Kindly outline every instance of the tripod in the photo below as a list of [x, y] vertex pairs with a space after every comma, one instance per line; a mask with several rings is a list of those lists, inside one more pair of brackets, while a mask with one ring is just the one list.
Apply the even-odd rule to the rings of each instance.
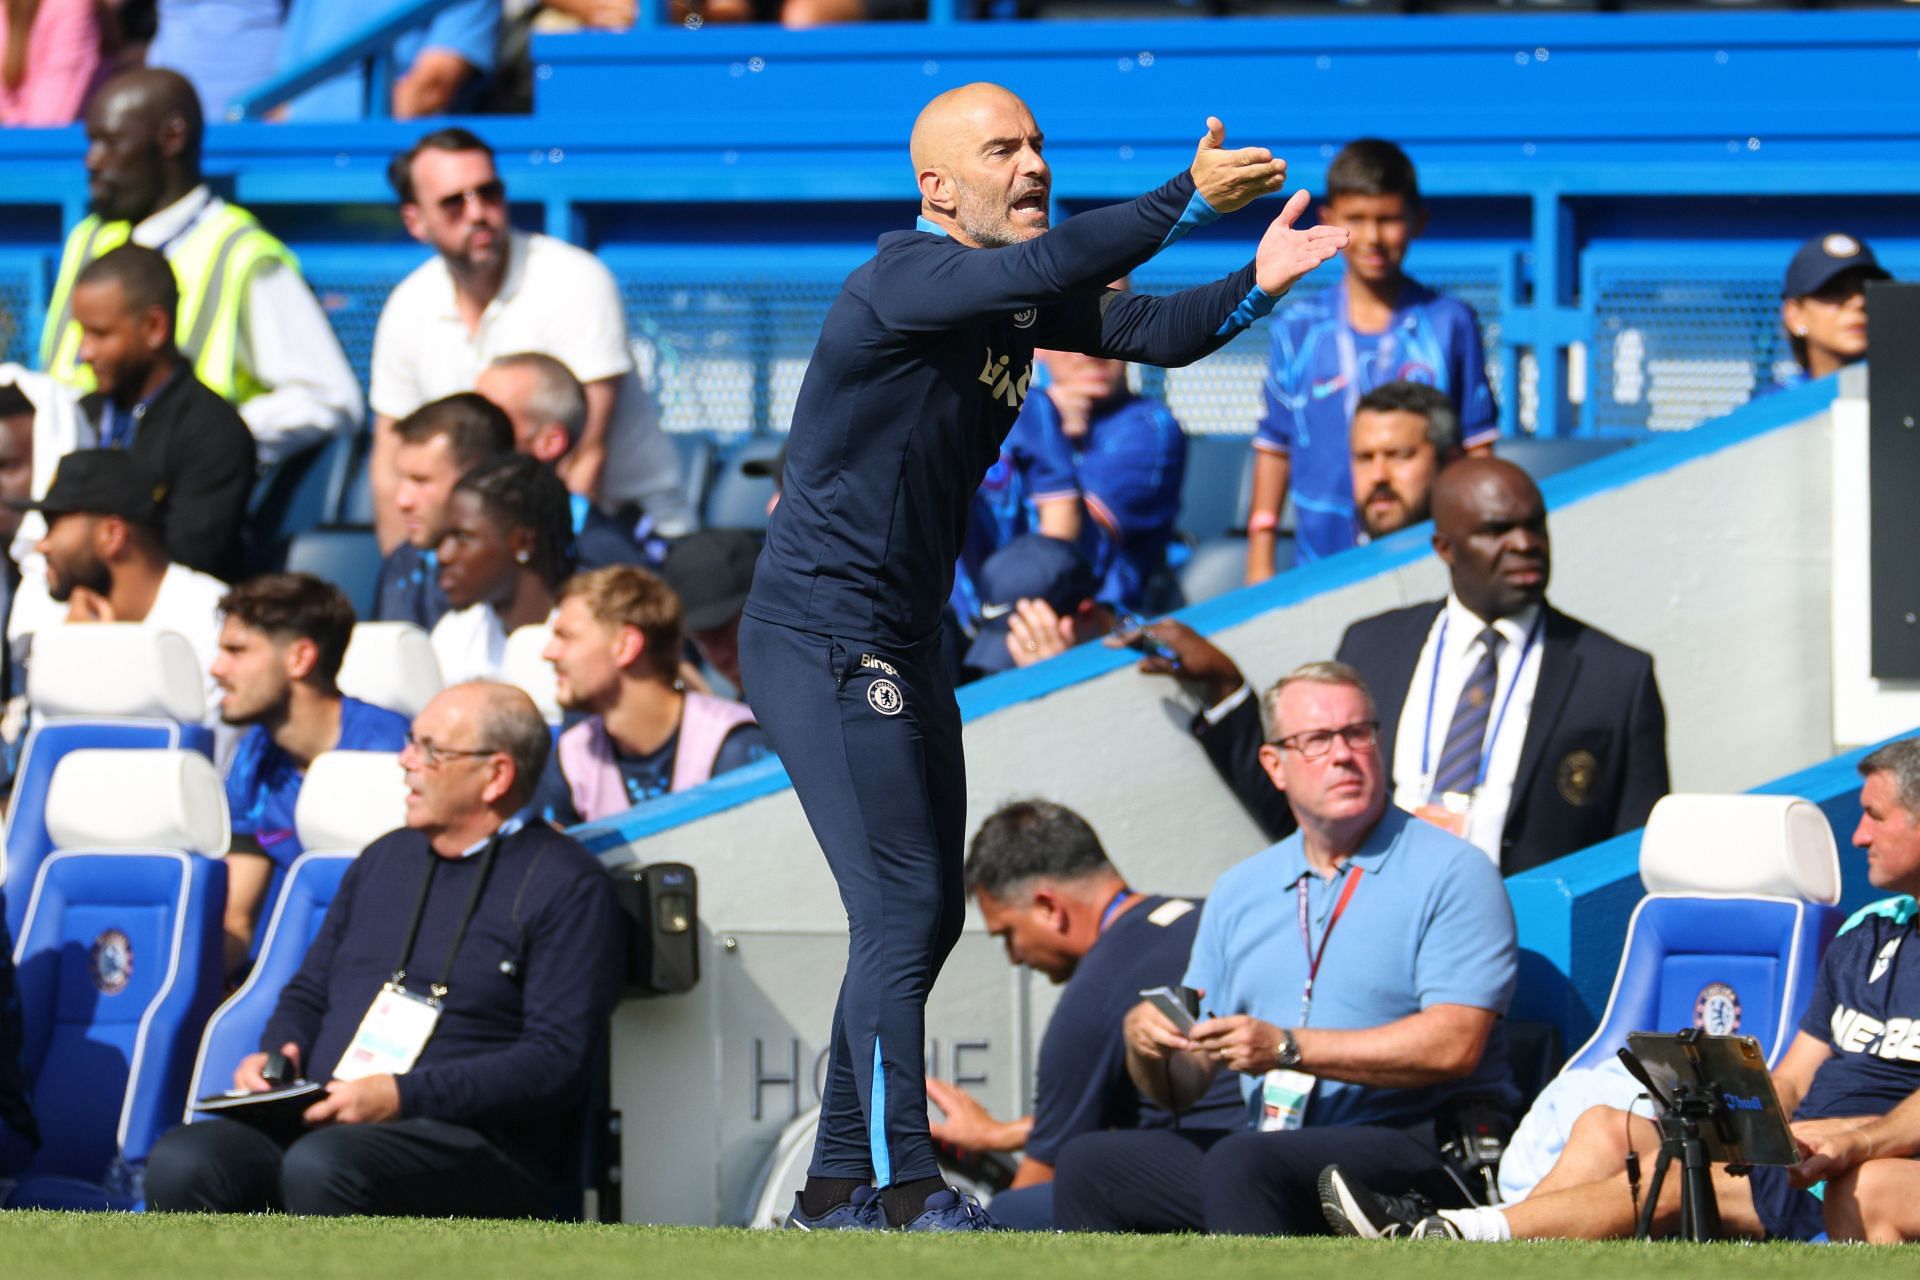
[[[1665, 1111], [1659, 1120], [1662, 1141], [1645, 1202], [1641, 1205], [1635, 1235], [1638, 1240], [1651, 1240], [1652, 1223], [1669, 1167], [1678, 1159], [1681, 1166], [1681, 1205], [1678, 1238], [1701, 1243], [1721, 1238], [1722, 1226], [1702, 1124], [1718, 1120], [1720, 1105], [1713, 1090], [1705, 1084], [1677, 1083], [1671, 1098], [1661, 1092], [1635, 1054], [1624, 1048], [1617, 1053], [1625, 1067]], [[1729, 1173], [1745, 1174], [1745, 1166], [1729, 1166]]]

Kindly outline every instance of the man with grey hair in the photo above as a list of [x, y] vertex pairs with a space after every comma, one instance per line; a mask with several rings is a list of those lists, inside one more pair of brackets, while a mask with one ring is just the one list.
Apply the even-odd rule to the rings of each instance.
[[406, 827], [373, 841], [348, 870], [302, 965], [283, 991], [256, 1052], [238, 1064], [237, 1088], [263, 1092], [287, 1073], [326, 1084], [291, 1133], [219, 1118], [177, 1129], [157, 1142], [146, 1169], [147, 1200], [158, 1210], [538, 1218], [560, 1212], [595, 1057], [602, 1047], [622, 971], [621, 930], [610, 881], [594, 858], [569, 837], [529, 818], [526, 807], [549, 750], [549, 731], [530, 698], [512, 685], [472, 681], [441, 691], [416, 718], [400, 760], [407, 786]]
[[[588, 404], [584, 387], [563, 362], [542, 352], [521, 352], [497, 358], [478, 375], [474, 390], [500, 408], [512, 424], [515, 451], [532, 457], [564, 476], [587, 422]], [[656, 532], [653, 519], [635, 503], [628, 503], [615, 516], [576, 492], [571, 505], [576, 564], [587, 570], [617, 565], [639, 565], [657, 569], [664, 560], [667, 544]]]
[[1272, 786], [1284, 794], [1299, 824], [1295, 834], [1222, 874], [1204, 908], [1183, 985], [1205, 992], [1200, 1020], [1183, 1027], [1152, 1003], [1140, 1002], [1124, 1019], [1128, 1069], [1143, 1094], [1180, 1113], [1223, 1073], [1238, 1078], [1247, 1103], [1238, 1129], [1088, 1134], [1067, 1145], [1055, 1183], [1055, 1219], [1065, 1229], [1322, 1235], [1317, 1176], [1336, 1159], [1399, 1193], [1418, 1191], [1443, 1203], [1465, 1202], [1442, 1164], [1439, 1129], [1468, 1103], [1508, 1112], [1518, 1103], [1498, 1025], [1514, 989], [1517, 955], [1513, 915], [1496, 870], [1473, 846], [1390, 805], [1374, 701], [1356, 670], [1333, 661], [1296, 668], [1267, 694], [1271, 736], [1258, 753]]
[[1129, 886], [1084, 818], [1060, 804], [1034, 798], [1009, 804], [987, 818], [973, 840], [965, 865], [966, 882], [990, 934], [1002, 940], [1011, 963], [1036, 970], [1064, 987], [1040, 1044], [1032, 1114], [1000, 1122], [959, 1086], [928, 1077], [928, 1097], [945, 1115], [931, 1126], [935, 1138], [975, 1151], [1024, 1152], [1011, 1188], [994, 1198], [995, 1223], [1018, 1229], [1049, 1229], [1053, 1225], [1050, 1181], [1062, 1147], [1084, 1132], [1231, 1125], [1241, 1109], [1239, 1091], [1226, 1076], [1179, 1120], [1140, 1092], [1127, 1073], [1120, 1023], [1142, 990], [1179, 985], [1199, 919], [1200, 900], [1140, 893]]
[[[1868, 879], [1876, 888], [1896, 894], [1856, 911], [1824, 953], [1812, 995], [1793, 1041], [1772, 1074], [1776, 1094], [1788, 1112], [1804, 1160], [1794, 1168], [1758, 1167], [1737, 1178], [1716, 1165], [1712, 1177], [1724, 1232], [1731, 1237], [1893, 1243], [1920, 1237], [1920, 1039], [1920, 960], [1906, 943], [1916, 930], [1916, 893], [1920, 893], [1920, 737], [1884, 745], [1859, 761], [1861, 816], [1851, 841], [1866, 853]], [[1370, 1179], [1341, 1163], [1324, 1174], [1323, 1199], [1330, 1226], [1346, 1234], [1502, 1240], [1517, 1238], [1613, 1238], [1631, 1234], [1636, 1214], [1623, 1166], [1629, 1145], [1650, 1160], [1660, 1140], [1653, 1124], [1610, 1108], [1593, 1108], [1580, 1117], [1554, 1169], [1526, 1199], [1507, 1206], [1431, 1213], [1377, 1192]], [[1680, 1192], [1670, 1179], [1654, 1209], [1656, 1229], [1670, 1232], [1678, 1225]]]
[[1359, 515], [1360, 542], [1364, 543], [1430, 519], [1433, 486], [1441, 469], [1461, 454], [1459, 415], [1448, 395], [1432, 385], [1397, 380], [1375, 388], [1358, 401], [1349, 432], [1354, 506]]

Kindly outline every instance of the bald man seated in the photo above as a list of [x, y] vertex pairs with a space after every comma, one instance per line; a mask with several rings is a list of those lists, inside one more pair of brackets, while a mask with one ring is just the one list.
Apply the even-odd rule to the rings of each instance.
[[1021, 99], [999, 85], [970, 84], [935, 97], [914, 123], [910, 148], [921, 204], [916, 228], [883, 234], [874, 257], [850, 274], [827, 316], [796, 402], [779, 505], [773, 511], [738, 635], [743, 673], [754, 713], [783, 762], [836, 879], [849, 916], [849, 964], [836, 1006], [815, 1157], [789, 1223], [803, 1229], [980, 1230], [985, 1215], [942, 1183], [928, 1127], [924, 1059], [926, 998], [962, 928], [966, 793], [959, 718], [940, 630], [970, 501], [1031, 390], [1035, 346], [1161, 365], [1185, 365], [1215, 350], [1268, 311], [1293, 282], [1339, 251], [1344, 230], [1294, 227], [1308, 201], [1299, 191], [1265, 230], [1245, 266], [1221, 280], [1163, 298], [1106, 288], [1189, 231], [1281, 188], [1286, 166], [1263, 148], [1225, 149], [1225, 125], [1212, 118], [1190, 166], [1138, 200], [1080, 214], [1051, 230], [1051, 177], [1039, 125]]
[[[1378, 698], [1381, 758], [1389, 763], [1394, 803], [1468, 839], [1510, 876], [1643, 825], [1653, 805], [1669, 788], [1664, 711], [1650, 656], [1552, 607], [1545, 599], [1551, 565], [1546, 506], [1536, 485], [1520, 467], [1500, 459], [1469, 456], [1442, 470], [1433, 491], [1433, 543], [1452, 580], [1448, 596], [1360, 620], [1346, 630], [1336, 658], [1360, 671]], [[1148, 656], [1142, 670], [1176, 675], [1207, 703], [1192, 727], [1216, 768], [1267, 833], [1279, 839], [1293, 828], [1257, 759], [1263, 736], [1257, 703], [1230, 657], [1178, 622], [1159, 621], [1145, 629], [1179, 657], [1177, 674], [1163, 658]]]

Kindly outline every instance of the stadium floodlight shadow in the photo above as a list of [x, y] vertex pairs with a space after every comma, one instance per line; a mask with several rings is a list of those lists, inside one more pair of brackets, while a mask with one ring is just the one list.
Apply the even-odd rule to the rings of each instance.
[[56, 846], [44, 820], [48, 791], [58, 765], [70, 752], [89, 748], [191, 750], [211, 759], [214, 737], [204, 723], [206, 680], [190, 643], [178, 634], [134, 623], [69, 625], [47, 628], [36, 636], [27, 685], [32, 718], [7, 812], [4, 841], [0, 849], [0, 883], [4, 883], [8, 933], [18, 940], [39, 867]]
[[24, 1062], [43, 1143], [25, 1172], [0, 1198], [5, 1207], [94, 1210], [139, 1208], [141, 1168], [156, 1138], [173, 1124], [185, 1100], [194, 1047], [222, 988], [228, 813], [219, 776], [206, 756], [192, 751], [86, 749], [67, 754], [52, 779], [45, 810], [57, 849], [40, 864], [15, 955], [24, 1032]]

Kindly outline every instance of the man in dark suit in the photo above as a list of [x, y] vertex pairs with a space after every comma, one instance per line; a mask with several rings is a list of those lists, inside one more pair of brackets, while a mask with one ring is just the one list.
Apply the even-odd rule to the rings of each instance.
[[[1450, 596], [1360, 620], [1346, 630], [1336, 657], [1361, 672], [1378, 700], [1380, 754], [1391, 763], [1395, 802], [1460, 833], [1492, 856], [1506, 875], [1525, 870], [1643, 824], [1655, 801], [1669, 789], [1664, 713], [1649, 656], [1553, 608], [1544, 601], [1551, 562], [1544, 503], [1535, 484], [1520, 468], [1499, 459], [1469, 457], [1443, 471], [1434, 492], [1435, 550], [1451, 570]], [[1179, 662], [1151, 655], [1140, 664], [1145, 671], [1175, 674], [1206, 702], [1193, 730], [1218, 771], [1271, 838], [1292, 831], [1291, 816], [1256, 759], [1263, 737], [1258, 702], [1229, 657], [1181, 624], [1162, 620], [1148, 630]]]
[[97, 430], [100, 446], [127, 449], [164, 485], [165, 547], [172, 560], [231, 582], [241, 571], [240, 532], [256, 471], [254, 437], [230, 403], [200, 382], [176, 344], [177, 281], [165, 258], [155, 250], [128, 244], [104, 254], [80, 272], [72, 294], [72, 311], [81, 331], [80, 357], [92, 367], [99, 390], [81, 400], [82, 411]]

